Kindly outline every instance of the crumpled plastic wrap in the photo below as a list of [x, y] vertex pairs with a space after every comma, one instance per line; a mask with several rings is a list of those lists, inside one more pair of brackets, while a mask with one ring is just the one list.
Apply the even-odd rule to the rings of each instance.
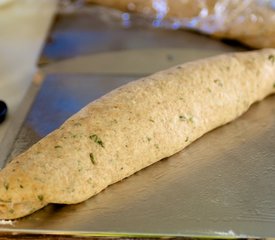
[[[275, 0], [85, 0], [89, 3], [93, 3], [109, 7], [118, 9], [124, 12], [132, 12], [141, 14], [151, 19], [153, 27], [168, 27], [174, 29], [186, 28], [190, 29], [219, 38], [224, 38], [237, 40], [253, 48], [258, 48], [275, 47]], [[126, 16], [128, 22], [130, 16]]]

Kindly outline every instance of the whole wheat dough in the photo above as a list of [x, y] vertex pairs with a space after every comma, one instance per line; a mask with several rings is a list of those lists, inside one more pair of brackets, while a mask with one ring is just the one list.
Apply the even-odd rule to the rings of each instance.
[[190, 28], [206, 34], [221, 38], [235, 39], [253, 48], [260, 48], [275, 47], [275, 12], [268, 2], [265, 3], [255, 0], [242, 1], [238, 0], [203, 0], [167, 0], [163, 1], [147, 0], [85, 0], [89, 3], [94, 3], [109, 7], [116, 8], [123, 11], [134, 12], [140, 13], [149, 17], [171, 21], [184, 28]]
[[251, 104], [264, 98], [270, 94], [275, 93], [275, 50], [270, 49], [260, 51], [223, 55], [180, 65], [127, 84], [91, 103], [67, 120], [61, 127], [44, 138], [24, 153], [17, 157], [0, 172], [0, 219], [13, 219], [27, 215], [51, 203], [59, 203], [72, 204], [81, 202], [100, 192], [109, 185], [121, 180], [150, 165], [181, 150], [198, 138], [209, 131], [233, 120], [249, 109]]

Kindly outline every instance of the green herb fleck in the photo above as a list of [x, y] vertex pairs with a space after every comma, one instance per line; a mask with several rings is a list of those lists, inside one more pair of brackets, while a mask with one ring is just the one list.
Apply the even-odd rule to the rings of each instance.
[[207, 91], [211, 93], [213, 91], [209, 88], [207, 88]]
[[13, 214], [14, 213], [14, 209], [10, 209], [9, 212], [9, 213]]
[[89, 138], [94, 141], [94, 142], [98, 144], [102, 147], [104, 148], [104, 144], [100, 138], [95, 134], [94, 134], [89, 137]]
[[4, 182], [4, 188], [7, 190], [5, 191], [9, 190], [9, 183]]
[[44, 196], [42, 195], [38, 195], [37, 198], [42, 202], [44, 200]]
[[151, 138], [149, 137], [147, 137], [147, 141], [150, 142], [151, 140]]
[[193, 123], [193, 117], [192, 116], [188, 117], [184, 116], [185, 115], [180, 115], [179, 118], [181, 121], [185, 121], [188, 122]]
[[180, 114], [179, 119], [183, 121], [187, 121], [187, 118], [185, 116], [181, 115]]
[[93, 153], [91, 153], [89, 154], [90, 158], [90, 159], [93, 165], [94, 164], [95, 165], [96, 164]]
[[269, 55], [268, 58], [268, 60], [272, 62], [273, 65], [275, 62], [275, 56], [273, 55]]
[[221, 81], [222, 80], [216, 79], [215, 78], [214, 83], [215, 83], [220, 87], [224, 86], [223, 85]]
[[226, 66], [227, 71], [231, 70], [230, 69], [230, 66]]
[[273, 88], [275, 88], [275, 82], [273, 85]]
[[128, 145], [125, 145], [126, 148], [128, 148]]
[[0, 199], [0, 202], [5, 203], [10, 203], [11, 201], [11, 199], [6, 200]]
[[81, 123], [77, 122], [73, 124], [75, 125], [73, 126], [81, 126]]
[[57, 145], [53, 147], [56, 149], [61, 148], [63, 148], [59, 145]]
[[189, 141], [189, 137], [186, 137], [185, 142], [188, 142]]
[[159, 145], [158, 144], [154, 144], [155, 148], [159, 149]]
[[150, 118], [149, 121], [154, 122], [156, 122], [154, 120]]

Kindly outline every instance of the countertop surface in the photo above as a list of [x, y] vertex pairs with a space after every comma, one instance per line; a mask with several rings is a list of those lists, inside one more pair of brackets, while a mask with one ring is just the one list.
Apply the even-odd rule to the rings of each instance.
[[[26, 93], [37, 70], [36, 63], [42, 48], [54, 14], [56, 10], [56, 0], [21, 0], [19, 1], [10, 1], [0, 7], [0, 64], [0, 99], [5, 101], [7, 103], [9, 111], [6, 121], [0, 125], [0, 142], [3, 143], [4, 140], [7, 136], [9, 138], [11, 134], [9, 130], [14, 127], [13, 124], [17, 117], [17, 111], [24, 98]], [[0, 152], [11, 146], [6, 146], [5, 143], [0, 145]]]

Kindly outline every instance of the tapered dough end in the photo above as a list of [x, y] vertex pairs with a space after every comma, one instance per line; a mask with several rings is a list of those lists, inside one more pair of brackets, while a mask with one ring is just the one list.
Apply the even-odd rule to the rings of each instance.
[[4, 219], [6, 220], [19, 218], [30, 214], [42, 208], [48, 204], [44, 196], [43, 188], [39, 188], [39, 186], [30, 179], [27, 173], [23, 171], [15, 165], [21, 164], [14, 161], [5, 168], [0, 172], [0, 219]]

